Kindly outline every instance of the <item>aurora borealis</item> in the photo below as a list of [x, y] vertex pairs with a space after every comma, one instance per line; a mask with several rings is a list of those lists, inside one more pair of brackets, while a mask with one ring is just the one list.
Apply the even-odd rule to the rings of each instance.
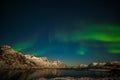
[[39, 57], [44, 56], [49, 58], [53, 60], [60, 60], [70, 65], [76, 65], [81, 63], [85, 63], [107, 61], [117, 60], [120, 61], [120, 17], [119, 6], [119, 2], [112, 0], [103, 0], [105, 1], [99, 0], [77, 0], [79, 1], [71, 0], [67, 1], [63, 0], [59, 1], [48, 1], [30, 0], [18, 1], [12, 0], [14, 1], [4, 2], [2, 4], [1, 18], [0, 29], [0, 45], [9, 45], [11, 46], [17, 51], [23, 52], [25, 54], [31, 54]]

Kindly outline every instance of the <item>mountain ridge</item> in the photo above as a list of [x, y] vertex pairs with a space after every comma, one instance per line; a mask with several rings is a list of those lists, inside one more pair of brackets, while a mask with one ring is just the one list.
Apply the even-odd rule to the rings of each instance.
[[81, 64], [78, 66], [69, 66], [64, 63], [60, 61], [54, 61], [47, 59], [49, 58], [43, 57], [36, 57], [32, 55], [27, 54], [25, 55], [20, 52], [18, 52], [11, 48], [13, 47], [6, 45], [2, 46], [0, 48], [0, 69], [34, 69], [49, 68], [66, 68], [81, 69], [116, 69], [120, 70], [120, 61], [103, 62], [93, 62], [87, 65], [85, 64]]
[[46, 58], [40, 57], [42, 58], [38, 58], [34, 56], [30, 55], [24, 55], [20, 52], [14, 51], [10, 46], [6, 45], [2, 46], [0, 48], [0, 68], [5, 69], [28, 69], [35, 68], [33, 69], [42, 68], [67, 68], [67, 65], [60, 61], [51, 61]]

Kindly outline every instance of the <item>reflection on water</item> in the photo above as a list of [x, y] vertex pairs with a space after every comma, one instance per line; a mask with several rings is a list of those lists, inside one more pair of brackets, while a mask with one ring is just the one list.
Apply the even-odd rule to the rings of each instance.
[[47, 77], [47, 78], [51, 77], [60, 76], [61, 73], [62, 75], [62, 70], [58, 69], [43, 69], [45, 70], [42, 69], [40, 70], [1, 70], [0, 73], [0, 77], [1, 79], [0, 80], [2, 79], [3, 80], [30, 80], [42, 77]]
[[112, 71], [114, 72], [108, 71], [95, 71], [81, 70], [83, 71], [70, 69], [69, 70], [61, 69], [42, 69], [40, 70], [1, 70], [0, 73], [0, 80], [36, 80], [40, 78], [48, 78], [63, 77], [76, 77], [74, 78], [81, 77], [89, 77], [96, 78], [111, 77], [120, 77], [120, 74], [118, 70], [118, 72]]

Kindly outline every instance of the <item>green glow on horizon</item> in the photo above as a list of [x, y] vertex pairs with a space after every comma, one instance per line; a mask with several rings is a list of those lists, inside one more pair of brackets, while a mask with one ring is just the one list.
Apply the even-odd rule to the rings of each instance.
[[17, 51], [21, 51], [25, 49], [29, 48], [33, 46], [35, 42], [33, 41], [23, 41], [25, 42], [20, 42], [13, 46], [13, 48]]

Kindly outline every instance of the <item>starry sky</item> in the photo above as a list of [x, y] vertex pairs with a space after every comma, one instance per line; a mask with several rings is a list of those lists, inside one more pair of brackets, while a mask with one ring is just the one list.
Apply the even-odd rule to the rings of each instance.
[[9, 45], [11, 46], [17, 51], [23, 52], [25, 54], [29, 54], [34, 55], [38, 57], [47, 57], [52, 60], [60, 60], [69, 65], [77, 65], [83, 63], [87, 64], [91, 62], [100, 62], [117, 60], [120, 61], [120, 8], [118, 0], [64, 0], [12, 0], [8, 0], [10, 1], [1, 2], [0, 23], [0, 45]]

